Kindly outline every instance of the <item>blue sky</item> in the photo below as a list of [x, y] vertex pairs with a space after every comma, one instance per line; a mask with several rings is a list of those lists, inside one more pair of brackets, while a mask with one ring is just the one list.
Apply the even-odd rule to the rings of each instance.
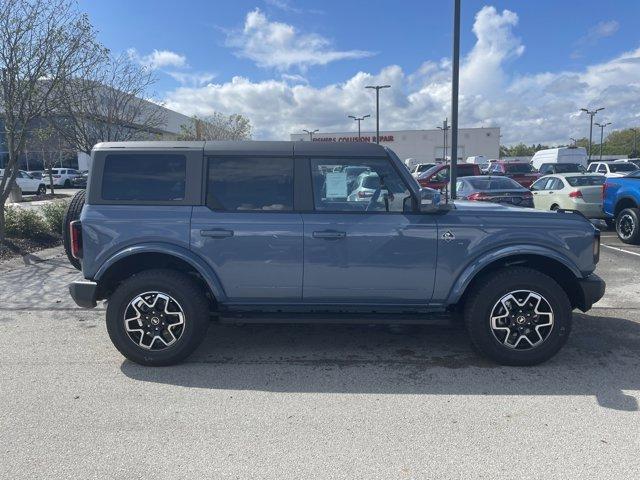
[[[132, 58], [157, 70], [156, 96], [168, 106], [184, 113], [205, 115], [214, 111], [245, 113], [253, 120], [255, 138], [283, 138], [296, 129], [312, 127], [327, 131], [352, 128], [345, 115], [372, 113], [371, 95], [361, 89], [363, 83], [383, 80], [393, 84], [393, 92], [384, 96], [382, 129], [431, 128], [447, 113], [448, 63], [451, 52], [451, 1], [341, 1], [307, 2], [299, 0], [209, 1], [91, 1], [79, 2], [100, 32], [101, 41], [115, 52], [129, 52]], [[640, 51], [640, 1], [519, 0], [486, 2], [463, 0], [462, 43], [463, 62], [461, 119], [464, 126], [495, 125], [502, 127], [505, 142], [567, 142], [569, 136], [581, 135], [582, 120], [573, 114], [585, 102], [605, 103], [611, 120], [618, 127], [640, 124]]]

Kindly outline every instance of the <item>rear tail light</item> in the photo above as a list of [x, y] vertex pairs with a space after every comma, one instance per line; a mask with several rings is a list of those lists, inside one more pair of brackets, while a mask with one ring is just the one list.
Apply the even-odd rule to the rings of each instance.
[[466, 198], [469, 200], [477, 201], [481, 200], [485, 200], [490, 197], [485, 193], [479, 192], [471, 194]]
[[364, 198], [371, 197], [373, 194], [373, 192], [361, 191], [358, 192], [358, 197], [360, 198]]
[[570, 198], [583, 198], [583, 195], [581, 191], [579, 190], [575, 190], [577, 191], [573, 191], [568, 194]]
[[81, 259], [83, 254], [82, 249], [82, 235], [81, 222], [78, 220], [74, 221], [69, 223], [70, 234], [70, 248], [72, 256], [77, 259]]

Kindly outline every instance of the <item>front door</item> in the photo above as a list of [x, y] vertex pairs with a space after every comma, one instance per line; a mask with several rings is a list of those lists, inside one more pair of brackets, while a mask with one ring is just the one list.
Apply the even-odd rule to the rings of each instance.
[[208, 262], [217, 275], [230, 302], [244, 303], [292, 302], [300, 302], [302, 298], [303, 232], [301, 215], [293, 210], [293, 159], [268, 157], [240, 158], [209, 157], [208, 161], [207, 206], [194, 207], [191, 224], [191, 248]]
[[[408, 188], [387, 157], [365, 159], [310, 159], [314, 207], [313, 213], [303, 213], [304, 233], [304, 269], [303, 298], [306, 303], [333, 303], [396, 304], [400, 303], [425, 304], [429, 302], [433, 292], [436, 262], [437, 225], [432, 215], [416, 213], [405, 207], [405, 200], [410, 194]], [[356, 179], [350, 178], [349, 172], [361, 170]]]

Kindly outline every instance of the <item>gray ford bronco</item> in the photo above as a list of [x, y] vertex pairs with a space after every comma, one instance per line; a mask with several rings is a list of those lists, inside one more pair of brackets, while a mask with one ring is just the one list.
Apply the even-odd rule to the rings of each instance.
[[570, 334], [573, 308], [586, 311], [604, 295], [605, 283], [593, 273], [599, 258], [599, 231], [581, 215], [570, 211], [546, 212], [471, 201], [442, 202], [438, 191], [421, 188], [392, 150], [371, 144], [248, 141], [244, 142], [153, 142], [101, 143], [94, 147], [86, 197], [76, 198], [67, 215], [66, 245], [73, 262], [82, 269], [83, 279], [70, 284], [70, 293], [78, 306], [92, 308], [100, 299], [107, 302], [106, 325], [113, 344], [126, 358], [144, 365], [169, 365], [183, 360], [202, 342], [210, 321], [245, 323], [255, 322], [380, 323], [416, 324], [440, 321], [444, 318], [463, 319], [470, 337], [479, 351], [494, 361], [509, 365], [532, 365], [547, 360], [561, 348]]

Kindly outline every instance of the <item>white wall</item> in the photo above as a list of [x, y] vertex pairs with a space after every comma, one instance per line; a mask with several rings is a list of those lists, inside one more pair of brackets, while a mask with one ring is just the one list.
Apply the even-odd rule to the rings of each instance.
[[[404, 131], [380, 131], [381, 140], [379, 144], [390, 147], [403, 161], [408, 158], [414, 158], [420, 163], [430, 163], [443, 156], [443, 134], [441, 130], [408, 130]], [[482, 155], [489, 159], [498, 158], [499, 152], [500, 128], [463, 128], [458, 131], [458, 157], [464, 160], [467, 156]], [[314, 134], [314, 141], [353, 142], [358, 141], [357, 132], [319, 133]], [[375, 132], [366, 131], [361, 133], [362, 141], [375, 142]], [[303, 134], [291, 134], [291, 141], [309, 141], [309, 135]], [[450, 156], [451, 133], [449, 130], [447, 141], [447, 155]]]

